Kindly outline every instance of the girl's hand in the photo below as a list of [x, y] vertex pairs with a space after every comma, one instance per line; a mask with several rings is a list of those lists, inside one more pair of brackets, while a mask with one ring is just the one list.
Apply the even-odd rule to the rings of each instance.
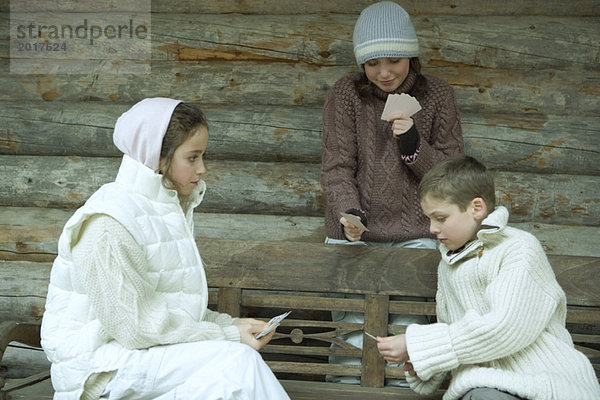
[[363, 232], [364, 232], [364, 230], [360, 228], [349, 222], [346, 218], [342, 217], [340, 218], [340, 222], [344, 227], [344, 234], [349, 241], [354, 242], [360, 240]]
[[377, 346], [380, 353], [385, 360], [390, 364], [402, 364], [407, 362], [409, 358], [407, 353], [406, 340], [405, 333], [400, 335], [384, 337], [378, 337], [378, 341]]
[[394, 137], [397, 137], [405, 133], [413, 127], [414, 123], [411, 117], [406, 117], [401, 114], [392, 114], [388, 120], [389, 121], [393, 121], [392, 125], [392, 129]]
[[238, 318], [233, 321], [233, 325], [237, 326], [240, 332], [241, 342], [248, 345], [258, 351], [268, 343], [272, 338], [275, 332], [275, 330], [257, 340], [255, 336], [267, 327], [267, 322], [251, 318]]

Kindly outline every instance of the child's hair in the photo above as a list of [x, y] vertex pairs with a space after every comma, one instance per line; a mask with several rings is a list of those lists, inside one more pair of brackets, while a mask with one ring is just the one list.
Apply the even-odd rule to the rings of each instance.
[[163, 177], [167, 178], [168, 172], [170, 168], [174, 152], [177, 148], [196, 132], [199, 128], [204, 127], [208, 129], [208, 123], [202, 111], [196, 106], [192, 104], [182, 102], [177, 105], [173, 112], [167, 129], [163, 139], [160, 156], [166, 160], [163, 172]]
[[494, 209], [496, 201], [495, 192], [495, 186], [492, 174], [487, 169], [484, 165], [474, 158], [466, 155], [456, 155], [447, 158], [435, 165], [422, 179], [419, 185], [418, 194], [421, 201], [427, 196], [455, 204], [464, 212], [468, 204], [475, 198], [480, 197], [485, 201], [487, 208], [489, 212]]

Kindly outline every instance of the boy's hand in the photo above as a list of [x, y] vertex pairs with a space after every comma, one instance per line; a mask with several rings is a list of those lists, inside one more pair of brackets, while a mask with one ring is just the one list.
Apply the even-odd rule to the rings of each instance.
[[364, 232], [364, 230], [360, 228], [349, 222], [346, 218], [342, 217], [340, 218], [340, 222], [344, 227], [344, 234], [349, 241], [354, 242], [360, 240], [363, 232]]
[[412, 363], [410, 361], [406, 361], [403, 367], [403, 369], [407, 372], [408, 372], [410, 376], [419, 378], [418, 377], [417, 373], [414, 371], [414, 367]]
[[397, 137], [407, 132], [415, 124], [412, 118], [404, 116], [403, 114], [392, 114], [388, 120], [389, 121], [393, 121], [392, 125], [392, 129], [394, 137]]
[[240, 332], [241, 343], [246, 344], [258, 351], [268, 343], [272, 338], [276, 330], [274, 330], [259, 339], [254, 336], [267, 327], [267, 322], [251, 318], [238, 318], [233, 321], [233, 325], [237, 326]]
[[409, 358], [407, 353], [406, 340], [405, 333], [400, 335], [391, 336], [385, 337], [378, 337], [378, 341], [377, 346], [380, 353], [385, 360], [390, 364], [402, 364], [407, 362]]

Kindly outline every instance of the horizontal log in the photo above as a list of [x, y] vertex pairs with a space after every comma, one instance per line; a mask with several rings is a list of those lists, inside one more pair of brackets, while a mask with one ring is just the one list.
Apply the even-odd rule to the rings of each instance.
[[[216, 239], [283, 241], [322, 243], [325, 237], [323, 217], [284, 216], [249, 214], [228, 214], [196, 212], [194, 216], [195, 226], [195, 236], [198, 243], [209, 240]], [[74, 211], [40, 207], [0, 207], [0, 259], [16, 260], [52, 261], [57, 253], [57, 242], [63, 226]], [[537, 223], [511, 223], [511, 225], [534, 234], [540, 241], [548, 254], [561, 255], [600, 257], [600, 249], [597, 245], [597, 227], [543, 224]]]
[[[434, 250], [387, 248], [377, 248], [362, 246], [335, 246], [312, 243], [246, 241], [220, 239], [200, 242], [199, 249], [205, 262], [209, 286], [308, 292], [344, 293], [355, 292], [427, 297], [434, 297], [437, 284], [436, 269], [440, 254]], [[16, 318], [24, 322], [39, 321], [43, 312], [51, 266], [51, 262], [7, 261], [1, 260], [0, 266], [0, 320]], [[600, 294], [597, 289], [600, 284], [600, 276], [596, 272], [600, 265], [600, 258], [595, 257], [557, 256], [550, 255], [549, 259], [559, 282], [565, 291], [570, 306], [600, 306]], [[303, 279], [293, 279], [294, 274], [298, 274]], [[372, 279], [375, 275], [386, 279]], [[398, 260], [402, 260], [401, 268]]]
[[[118, 117], [132, 105], [89, 102], [85, 103], [57, 102], [3, 102], [0, 111], [0, 153], [7, 154], [52, 155], [71, 155], [100, 157], [111, 156], [116, 157], [122, 154], [113, 144], [112, 136], [115, 123]], [[290, 107], [272, 106], [226, 106], [198, 104], [205, 113], [209, 123], [210, 139], [208, 157], [219, 159], [229, 159], [263, 161], [285, 160], [290, 161], [321, 161], [321, 108], [294, 106]]]
[[[461, 113], [466, 153], [475, 156], [490, 168], [524, 172], [600, 175], [600, 117], [596, 116], [508, 114], [479, 114]], [[0, 112], [0, 154], [90, 156], [95, 157], [120, 156], [120, 151], [113, 145], [112, 134], [115, 121], [130, 106], [110, 103], [28, 102], [3, 102]], [[291, 106], [239, 106], [202, 105], [210, 125], [209, 158], [235, 160], [262, 161], [284, 161], [319, 162], [321, 155], [321, 131], [322, 109], [315, 107]]]
[[[273, 0], [251, 1], [242, 2], [238, 0], [177, 0], [166, 3], [154, 0], [151, 5], [151, 12], [156, 13], [180, 13], [223, 14], [237, 13], [246, 14], [274, 15], [285, 14], [291, 15], [306, 14], [358, 14], [375, 0], [330, 0], [326, 1], [312, 0]], [[569, 16], [600, 16], [600, 3], [596, 0], [573, 0], [567, 8], [563, 1], [533, 0], [524, 1], [518, 0], [508, 0], [500, 2], [490, 1], [483, 6], [479, 0], [457, 0], [450, 2], [446, 0], [429, 0], [425, 2], [417, 0], [402, 0], [401, 5], [412, 15], [470, 15], [474, 16], [501, 15], [519, 16], [526, 15]], [[64, 0], [52, 5], [51, 11], [82, 12], [96, 12], [105, 10], [105, 2], [88, 2], [83, 4], [76, 0]], [[27, 10], [37, 12], [49, 4], [44, 0], [26, 1]], [[1, 0], [0, 5], [0, 11], [6, 12], [10, 11], [8, 0]], [[133, 10], [140, 10], [139, 2], [133, 2]]]
[[[203, 203], [198, 211], [208, 212], [316, 216], [323, 215], [325, 202], [319, 183], [320, 165], [307, 163], [274, 163], [217, 160], [207, 163], [209, 171], [204, 178], [209, 187]], [[103, 184], [114, 180], [121, 158], [53, 157], [0, 156], [0, 178], [4, 184], [0, 187], [0, 206], [28, 206], [62, 208], [72, 208], [80, 206], [89, 196]], [[595, 226], [600, 225], [600, 176], [575, 176], [556, 174], [548, 175], [495, 171], [496, 187], [499, 202], [510, 209], [512, 222], [530, 222]]]
[[[287, 62], [299, 62], [320, 66], [342, 65], [355, 66], [352, 42], [352, 34], [357, 15], [300, 15], [290, 18], [286, 15], [196, 14], [172, 14], [152, 13], [152, 60], [207, 61], [221, 60], [232, 61], [252, 61], [260, 63]], [[516, 16], [418, 16], [413, 18], [420, 45], [420, 57], [424, 65], [438, 65], [442, 62], [491, 68], [525, 70], [534, 68], [559, 70], [588, 69], [598, 70], [597, 54], [600, 35], [595, 18]], [[61, 53], [29, 53], [13, 49], [12, 59], [24, 57], [42, 58], [67, 58]], [[8, 32], [9, 24], [7, 15], [6, 22], [0, 25], [0, 35], [16, 37], [16, 32]], [[25, 14], [24, 24], [31, 23], [30, 14]], [[68, 37], [60, 43], [74, 44]], [[136, 56], [130, 49], [127, 55]], [[64, 18], [68, 21], [78, 17]], [[97, 51], [104, 51], [99, 45]], [[5, 48], [2, 53], [9, 54]]]
[[[329, 89], [340, 77], [356, 68], [355, 66], [323, 66], [319, 67], [297, 62], [274, 62], [269, 64], [244, 61], [235, 62], [219, 60], [215, 61], [196, 60], [188, 62], [168, 61], [153, 61], [151, 74], [114, 74], [92, 73], [85, 75], [22, 75], [6, 73], [0, 74], [0, 101], [105, 101], [131, 104], [145, 97], [161, 96], [179, 98], [186, 101], [201, 101], [206, 104], [218, 104], [241, 105], [245, 104], [322, 106]], [[447, 81], [455, 88], [458, 104], [463, 112], [564, 114], [596, 116], [600, 105], [600, 82], [597, 78], [597, 71], [585, 70], [542, 70], [533, 68], [529, 70], [495, 69], [464, 65], [460, 63], [443, 61], [427, 67], [424, 73], [432, 73]], [[0, 71], [9, 71], [8, 60], [0, 60]]]
[[[270, 163], [213, 161], [207, 164], [212, 171], [203, 178], [209, 187], [200, 211], [210, 212], [274, 214], [281, 215], [321, 215], [324, 204], [318, 180], [319, 168], [317, 164], [299, 163]], [[78, 207], [95, 191], [103, 184], [114, 180], [122, 158], [39, 157], [15, 156], [0, 156], [0, 178], [4, 182], [0, 189], [0, 205], [66, 208]]]
[[[352, 42], [352, 34], [356, 19], [356, 15], [300, 15], [291, 19], [284, 15], [244, 15], [234, 14], [222, 15], [152, 14], [153, 60], [175, 59], [180, 60], [209, 60], [223, 58], [233, 61], [246, 59], [261, 62], [290, 61], [321, 65], [355, 65]], [[515, 17], [458, 17], [428, 16], [413, 18], [420, 43], [420, 57], [425, 65], [438, 63], [442, 61], [491, 68], [505, 68], [523, 70], [534, 68], [564, 69], [583, 68], [598, 69], [596, 55], [600, 38], [596, 20], [588, 18], [558, 18], [523, 16]]]

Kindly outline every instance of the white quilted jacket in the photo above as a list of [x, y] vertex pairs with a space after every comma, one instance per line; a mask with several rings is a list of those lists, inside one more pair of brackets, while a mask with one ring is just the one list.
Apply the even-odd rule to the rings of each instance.
[[161, 176], [142, 164], [125, 155], [115, 181], [102, 186], [67, 222], [59, 239], [59, 254], [53, 264], [41, 334], [43, 348], [52, 365], [51, 371], [56, 392], [55, 399], [78, 399], [83, 391], [83, 384], [90, 374], [118, 369], [121, 356], [128, 350], [113, 340], [109, 339], [91, 310], [89, 299], [72, 273], [73, 267], [71, 249], [85, 220], [95, 214], [107, 214], [120, 222], [145, 249], [147, 255], [149, 276], [156, 288], [155, 295], [166, 301], [170, 310], [198, 321], [203, 319], [208, 304], [208, 290], [202, 261], [193, 237], [193, 208], [199, 204], [205, 191], [205, 184], [201, 181], [191, 205], [184, 216], [176, 191], [166, 189], [161, 182]]

